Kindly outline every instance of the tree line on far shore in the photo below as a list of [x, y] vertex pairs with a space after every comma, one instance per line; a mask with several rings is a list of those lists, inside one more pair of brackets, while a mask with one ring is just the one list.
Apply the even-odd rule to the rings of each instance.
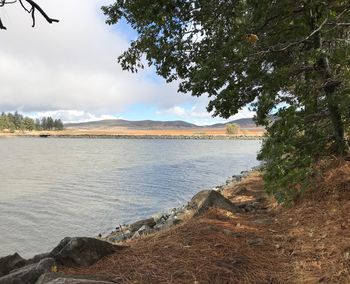
[[44, 130], [47, 131], [55, 130], [57, 131], [65, 129], [63, 123], [60, 119], [54, 119], [51, 117], [43, 117], [40, 119], [34, 119], [24, 116], [20, 114], [16, 111], [15, 113], [7, 113], [3, 112], [0, 116], [0, 132], [5, 131], [13, 132], [18, 131], [35, 131], [33, 130], [40, 131]]

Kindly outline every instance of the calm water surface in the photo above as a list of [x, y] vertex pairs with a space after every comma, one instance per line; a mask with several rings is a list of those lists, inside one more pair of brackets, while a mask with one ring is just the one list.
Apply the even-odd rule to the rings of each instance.
[[20, 138], [0, 139], [0, 256], [16, 252], [26, 257], [51, 250], [64, 236], [94, 236], [100, 233], [108, 233], [117, 225], [171, 209], [188, 201], [194, 193], [224, 183], [227, 177], [257, 165], [256, 154], [260, 146], [260, 141], [175, 140], [60, 139]]

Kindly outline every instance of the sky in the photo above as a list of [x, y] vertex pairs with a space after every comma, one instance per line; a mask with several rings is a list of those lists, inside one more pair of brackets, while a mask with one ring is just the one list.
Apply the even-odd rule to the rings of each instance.
[[[0, 16], [8, 31], [0, 31], [0, 111], [11, 112], [16, 111], [34, 118], [49, 116], [60, 118], [65, 122], [79, 122], [106, 119], [148, 120], [183, 120], [201, 125], [205, 125], [227, 121], [220, 118], [214, 118], [205, 110], [209, 100], [205, 95], [199, 98], [177, 92], [177, 83], [167, 84], [164, 79], [156, 75], [153, 68], [147, 68], [136, 75], [122, 70], [117, 61], [117, 57], [128, 48], [130, 42], [137, 34], [124, 22], [114, 26], [105, 25], [105, 17], [101, 11], [100, 7], [114, 2], [105, 0], [37, 0], [36, 2], [47, 12], [50, 17], [59, 19], [60, 23], [49, 25], [37, 12], [35, 29], [31, 27], [32, 22], [30, 15], [25, 13], [18, 3], [0, 8]], [[246, 108], [229, 120], [254, 116]]]

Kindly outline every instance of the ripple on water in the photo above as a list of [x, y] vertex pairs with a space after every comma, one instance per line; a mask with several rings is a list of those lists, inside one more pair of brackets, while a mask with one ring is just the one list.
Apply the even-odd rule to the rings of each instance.
[[226, 178], [257, 165], [256, 154], [260, 146], [260, 141], [239, 141], [233, 140], [221, 141], [199, 140], [126, 140], [104, 139], [35, 139], [17, 138], [15, 139], [0, 139], [0, 155], [1, 159], [0, 184], [0, 255], [5, 255], [16, 251], [26, 257], [49, 250], [65, 236], [92, 236], [102, 232], [107, 233], [119, 224], [171, 209], [184, 203], [196, 192], [225, 182]]

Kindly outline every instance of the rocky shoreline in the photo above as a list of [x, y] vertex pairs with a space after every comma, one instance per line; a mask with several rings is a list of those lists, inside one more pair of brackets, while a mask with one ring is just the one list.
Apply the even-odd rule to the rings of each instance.
[[[142, 220], [139, 220], [133, 223], [120, 225], [113, 231], [105, 236], [101, 234], [96, 238], [115, 244], [121, 244], [129, 240], [137, 239], [143, 236], [159, 232], [165, 230], [170, 229], [172, 226], [177, 225], [198, 215], [204, 210], [213, 205], [212, 202], [219, 204], [219, 207], [224, 207], [225, 210], [234, 211], [237, 209], [231, 207], [230, 202], [226, 200], [221, 194], [226, 188], [232, 186], [233, 183], [239, 182], [250, 174], [250, 172], [255, 171], [260, 169], [260, 167], [256, 167], [248, 171], [243, 171], [238, 175], [234, 175], [226, 180], [224, 185], [217, 186], [209, 190], [204, 190], [194, 195], [188, 203], [180, 207], [171, 209], [171, 211], [167, 212], [159, 213]], [[209, 204], [201, 205], [204, 199]]]
[[174, 226], [198, 216], [202, 214], [211, 207], [217, 207], [235, 213], [250, 210], [255, 210], [254, 204], [242, 204], [238, 205], [233, 203], [224, 197], [221, 193], [229, 186], [240, 181], [248, 176], [252, 172], [257, 170], [261, 167], [257, 167], [247, 171], [241, 172], [241, 175], [235, 175], [228, 179], [225, 185], [218, 186], [212, 189], [199, 192], [185, 205], [178, 208], [174, 208], [170, 212], [157, 214], [146, 219], [137, 221], [133, 223], [121, 225], [108, 235], [104, 236], [100, 235], [95, 238], [78, 237], [74, 238], [65, 238], [50, 252], [37, 255], [30, 259], [26, 260], [16, 253], [2, 258], [0, 258], [0, 284], [40, 284], [93, 283], [95, 284], [116, 283], [108, 279], [98, 279], [70, 277], [57, 273], [57, 266], [60, 265], [76, 267], [86, 267], [93, 264], [103, 257], [114, 253], [121, 250], [127, 245], [128, 241], [170, 229]]

